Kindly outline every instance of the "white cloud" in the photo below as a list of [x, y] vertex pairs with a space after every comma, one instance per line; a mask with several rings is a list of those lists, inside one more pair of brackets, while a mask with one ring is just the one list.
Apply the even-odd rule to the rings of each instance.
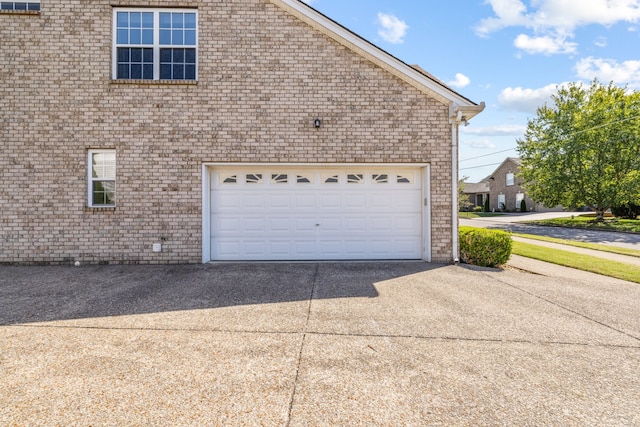
[[[630, 89], [640, 88], [640, 60], [629, 60], [620, 63], [611, 59], [589, 57], [578, 61], [575, 67], [577, 77], [582, 80], [590, 81], [596, 78], [603, 84], [607, 84], [612, 81], [619, 85], [628, 85]], [[565, 88], [569, 85], [568, 81], [560, 84], [550, 84], [540, 88], [508, 87], [502, 90], [498, 97], [498, 104], [502, 110], [513, 111], [535, 114], [537, 109], [546, 103], [551, 104], [551, 97], [557, 93], [558, 88]], [[577, 84], [585, 84], [578, 81]]]
[[611, 81], [617, 84], [627, 84], [631, 87], [636, 87], [640, 86], [640, 60], [630, 60], [619, 63], [611, 59], [606, 59], [589, 57], [581, 60], [576, 64], [576, 70], [578, 78], [589, 80], [596, 78], [601, 82], [605, 84]]
[[461, 141], [462, 145], [477, 149], [491, 149], [495, 148], [495, 144], [491, 142], [488, 138], [484, 138], [480, 139], [466, 140]]
[[541, 88], [533, 89], [518, 87], [514, 88], [508, 87], [501, 92], [498, 97], [498, 102], [501, 108], [505, 110], [522, 112], [534, 114], [538, 108], [551, 101], [551, 96], [556, 94], [558, 86], [565, 86], [565, 83], [559, 85], [553, 84], [548, 85]]
[[405, 22], [393, 15], [382, 13], [378, 13], [378, 23], [380, 26], [378, 33], [385, 41], [394, 44], [400, 44], [404, 42], [404, 38], [409, 27]]
[[536, 37], [530, 37], [524, 34], [520, 34], [514, 41], [514, 45], [518, 48], [530, 54], [543, 54], [547, 55], [556, 54], [562, 54], [575, 53], [577, 48], [577, 44], [572, 42], [568, 42], [564, 37], [552, 37], [548, 36]]
[[606, 37], [600, 37], [594, 41], [594, 45], [598, 47], [603, 48], [607, 46], [607, 41]]
[[640, 0], [532, 0], [530, 9], [522, 0], [485, 0], [491, 5], [495, 16], [483, 19], [475, 28], [477, 34], [483, 37], [507, 27], [523, 27], [532, 30], [532, 35], [520, 35], [516, 41], [516, 46], [530, 53], [574, 53], [577, 45], [566, 41], [574, 36], [574, 30], [580, 26], [595, 25], [609, 26], [619, 22], [624, 22], [635, 24], [640, 18]]
[[486, 127], [464, 127], [459, 130], [463, 134], [479, 136], [520, 136], [526, 131], [526, 126], [522, 125], [501, 125]]
[[640, 0], [542, 0], [532, 1], [532, 10], [528, 10], [526, 5], [521, 0], [486, 0], [491, 6], [496, 16], [482, 20], [476, 28], [477, 34], [484, 35], [507, 27], [522, 26], [536, 30], [553, 29], [562, 32], [572, 32], [576, 27], [594, 24], [607, 26], [620, 22], [635, 23], [640, 17]]
[[461, 73], [457, 73], [455, 76], [455, 80], [447, 82], [448, 85], [453, 87], [462, 88], [467, 86], [470, 84], [470, 80], [468, 77]]
[[476, 28], [476, 33], [481, 36], [486, 36], [491, 33], [507, 27], [516, 26], [528, 26], [528, 19], [526, 15], [526, 6], [519, 0], [488, 0], [484, 3], [490, 4], [496, 16], [494, 17], [483, 19]]
[[607, 26], [620, 22], [634, 22], [640, 18], [640, 1], [636, 0], [543, 0], [539, 2], [540, 7], [534, 15], [536, 24], [572, 30], [577, 27], [587, 25], [596, 24]]

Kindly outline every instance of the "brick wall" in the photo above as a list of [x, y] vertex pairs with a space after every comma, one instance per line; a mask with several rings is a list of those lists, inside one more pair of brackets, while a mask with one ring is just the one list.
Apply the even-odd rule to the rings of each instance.
[[[203, 162], [354, 163], [431, 163], [433, 261], [451, 261], [451, 128], [447, 121], [448, 107], [432, 99], [265, 0], [185, 1], [127, 1], [123, 6], [199, 7], [198, 84], [116, 83], [111, 76], [112, 6], [120, 3], [112, 0], [43, 2], [41, 14], [24, 15], [0, 14], [0, 117], [2, 153], [0, 157], [0, 263], [65, 263], [77, 260], [84, 262], [168, 263], [201, 262], [201, 186]], [[87, 149], [114, 147], [117, 151], [117, 209], [87, 208]], [[162, 253], [152, 253], [151, 245], [161, 236], [167, 239]], [[314, 117], [323, 118], [320, 132], [312, 126]]]
[[[517, 194], [522, 193], [526, 195], [524, 197], [528, 212], [531, 211], [535, 205], [532, 199], [527, 195], [522, 187], [522, 179], [518, 176], [519, 170], [518, 164], [514, 161], [508, 158], [494, 173], [489, 181], [490, 185], [490, 209], [495, 209], [497, 212], [500, 208], [498, 201], [498, 196], [502, 194], [505, 198], [506, 211], [515, 212], [520, 210], [520, 204], [516, 206]], [[508, 173], [514, 173], [514, 184], [506, 186], [506, 177]]]

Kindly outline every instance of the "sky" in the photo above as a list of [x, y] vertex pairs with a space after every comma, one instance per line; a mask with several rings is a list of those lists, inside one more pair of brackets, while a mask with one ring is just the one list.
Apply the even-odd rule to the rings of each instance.
[[485, 110], [460, 129], [460, 178], [467, 177], [466, 182], [477, 182], [489, 176], [506, 157], [517, 157], [517, 140], [523, 138], [528, 120], [535, 118], [537, 108], [546, 104], [553, 107], [552, 95], [561, 87], [571, 82], [590, 83], [594, 78], [604, 84], [612, 83], [633, 90], [640, 90], [640, 0], [307, 0], [308, 4], [360, 36], [408, 64], [418, 65], [462, 95], [476, 103], [486, 102]]

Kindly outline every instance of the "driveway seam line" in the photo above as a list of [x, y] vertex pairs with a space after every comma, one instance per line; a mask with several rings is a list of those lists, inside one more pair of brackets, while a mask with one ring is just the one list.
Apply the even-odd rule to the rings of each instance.
[[57, 329], [74, 329], [120, 331], [181, 332], [215, 333], [236, 334], [279, 335], [329, 336], [371, 338], [410, 339], [437, 341], [482, 342], [490, 343], [517, 344], [548, 345], [608, 348], [640, 349], [640, 346], [613, 344], [584, 343], [578, 342], [550, 341], [541, 341], [518, 339], [484, 338], [478, 338], [447, 336], [407, 335], [352, 333], [309, 331], [304, 332], [296, 331], [264, 331], [209, 329], [187, 329], [165, 328], [119, 328], [91, 326], [38, 325], [20, 324], [4, 325], [4, 326], [11, 327], [46, 328]]
[[301, 343], [299, 348], [296, 366], [296, 372], [293, 386], [290, 398], [286, 424], [287, 427], [290, 426], [293, 407], [295, 401], [302, 358], [305, 342], [306, 342], [307, 330], [309, 324], [312, 302], [314, 297], [318, 274], [319, 272], [319, 264], [316, 263], [311, 289], [308, 300], [307, 311], [305, 323], [302, 333]]
[[[624, 335], [640, 342], [640, 337], [637, 337], [629, 333], [616, 328], [603, 322], [588, 316], [575, 310], [536, 294], [504, 281], [498, 278], [494, 278], [499, 282], [505, 285], [518, 290], [529, 295], [574, 314], [585, 319], [600, 325]], [[488, 277], [492, 277], [484, 273], [482, 273]]]

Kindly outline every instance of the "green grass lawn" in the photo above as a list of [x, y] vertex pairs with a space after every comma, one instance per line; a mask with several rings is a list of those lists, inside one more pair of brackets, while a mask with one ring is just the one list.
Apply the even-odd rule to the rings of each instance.
[[640, 220], [635, 220], [612, 218], [614, 217], [605, 218], [605, 221], [600, 223], [596, 222], [594, 214], [587, 214], [577, 216], [534, 221], [529, 222], [529, 224], [540, 225], [561, 226], [575, 228], [600, 230], [611, 231], [619, 231], [640, 233]]
[[518, 236], [524, 238], [561, 244], [577, 247], [607, 252], [636, 257], [640, 257], [640, 250], [629, 249], [607, 245], [576, 241], [528, 234], [520, 233], [512, 233], [513, 236]]
[[513, 241], [512, 253], [518, 255], [564, 266], [578, 269], [625, 280], [640, 283], [640, 268], [635, 266], [614, 261], [599, 258], [587, 255], [578, 254], [567, 251], [547, 248], [537, 245]]
[[503, 216], [504, 214], [503, 213], [481, 212], [459, 212], [459, 217], [462, 218], [471, 219], [475, 218], [488, 217]]

